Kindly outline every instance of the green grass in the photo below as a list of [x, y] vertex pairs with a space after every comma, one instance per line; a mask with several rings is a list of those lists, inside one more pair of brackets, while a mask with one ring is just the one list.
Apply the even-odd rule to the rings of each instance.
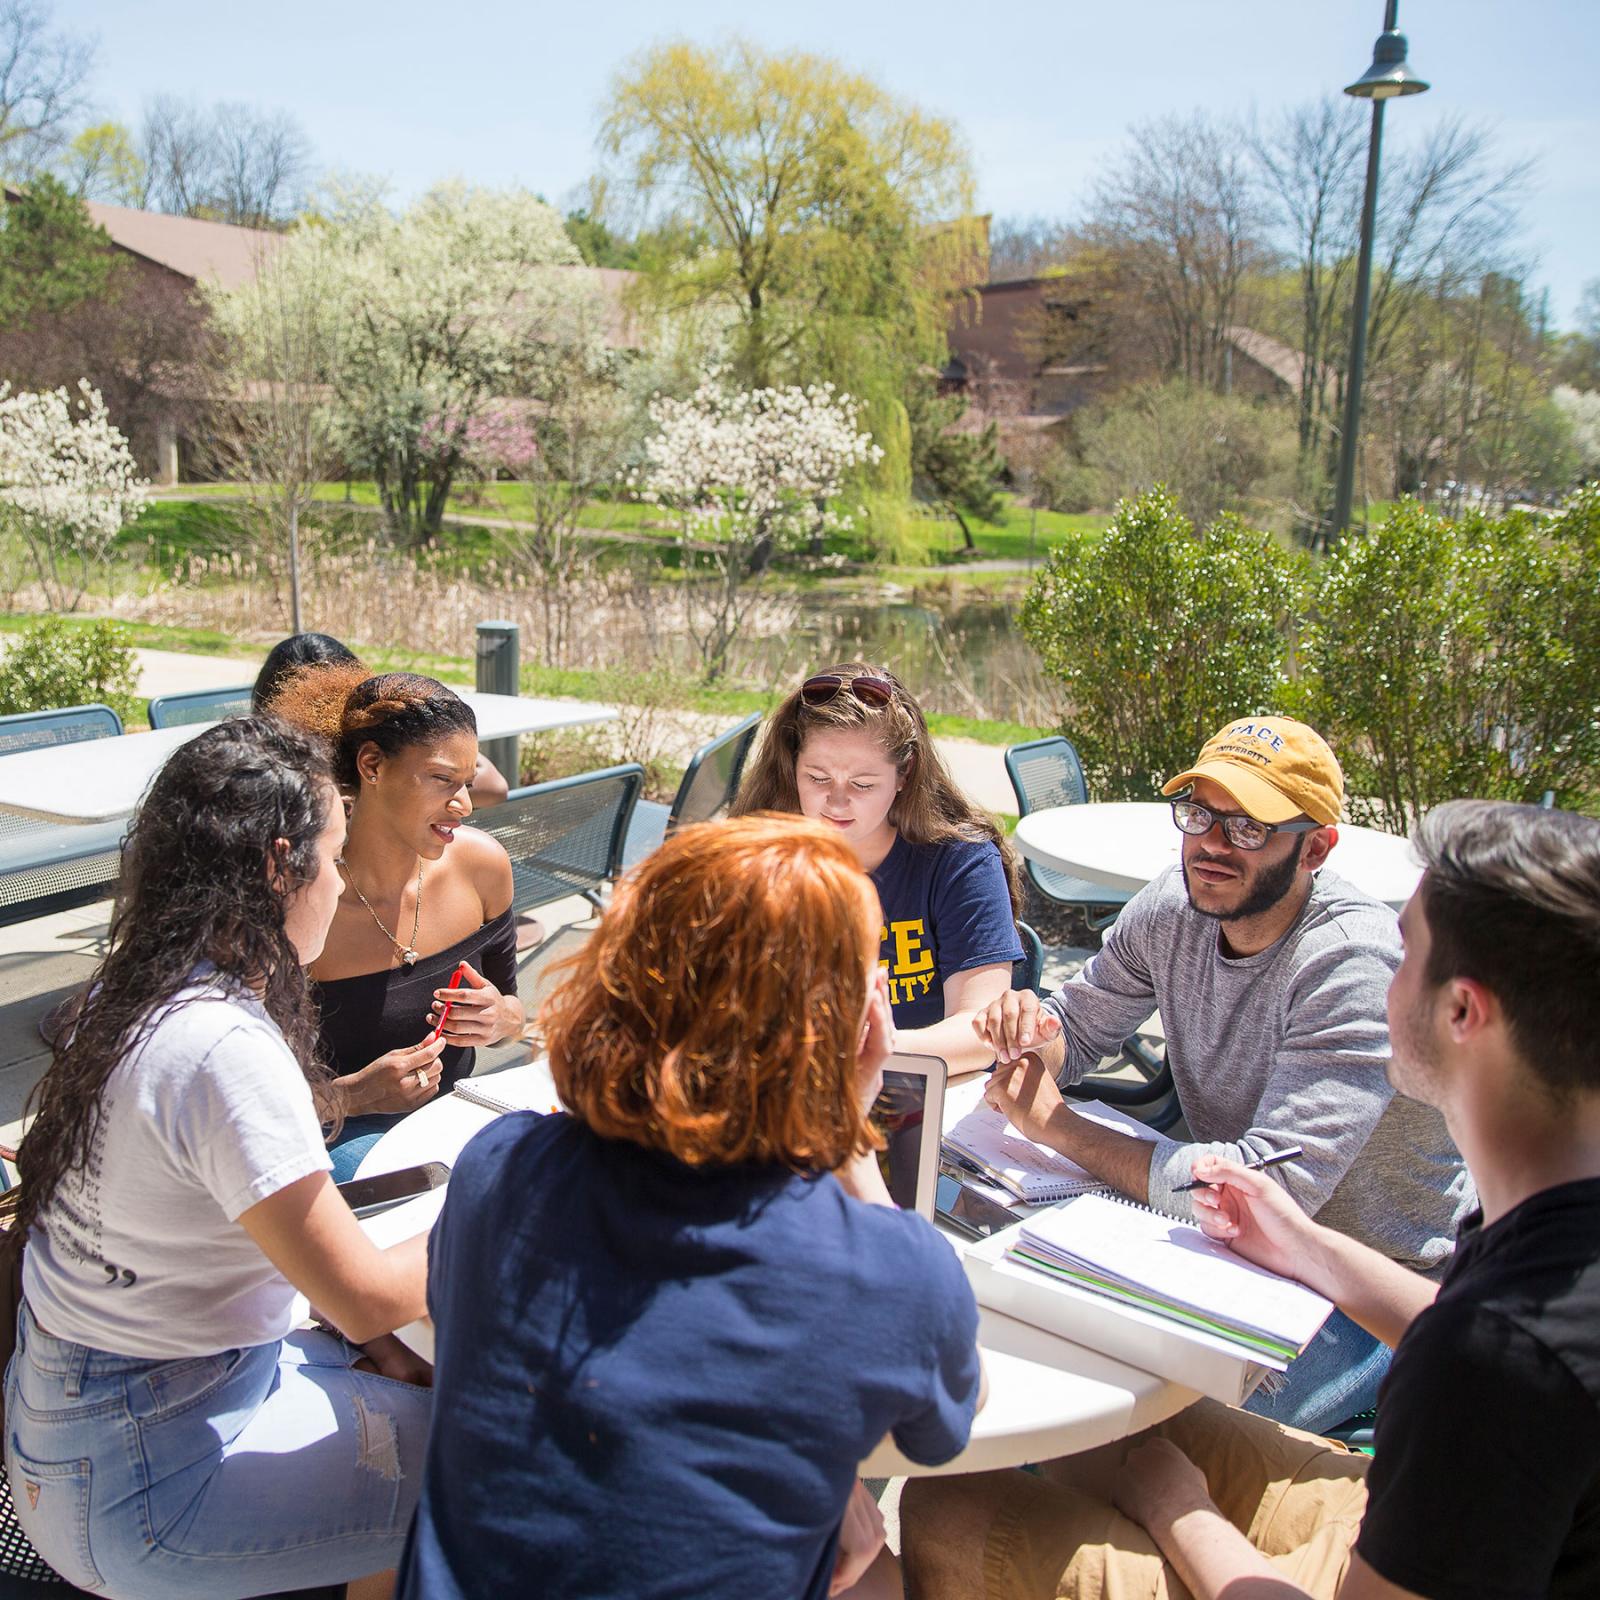
[[[218, 631], [122, 621], [118, 624], [132, 647], [208, 656], [254, 657], [266, 655], [266, 648]], [[603, 702], [625, 697], [629, 674], [612, 669], [566, 669], [527, 664], [521, 668], [519, 686], [523, 694], [536, 697], [564, 697]], [[766, 691], [683, 682], [673, 697], [673, 708], [733, 718], [769, 712], [782, 696], [782, 689]], [[406, 671], [420, 673], [457, 686], [471, 686], [475, 680], [474, 658], [373, 647], [350, 641], [365, 663], [375, 671]], [[936, 737], [965, 739], [998, 747], [1046, 736], [1056, 730], [1002, 721], [983, 721], [959, 714], [929, 714], [929, 728]], [[0, 632], [15, 633], [39, 621], [38, 613], [0, 613]], [[88, 616], [62, 618], [68, 628], [90, 627], [97, 619]]]

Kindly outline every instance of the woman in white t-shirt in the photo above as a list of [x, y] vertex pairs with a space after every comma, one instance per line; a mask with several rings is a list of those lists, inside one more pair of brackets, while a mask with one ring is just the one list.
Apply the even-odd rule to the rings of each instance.
[[[122, 897], [111, 926], [110, 951], [37, 1094], [38, 1114], [21, 1149], [24, 1302], [5, 1392], [6, 1462], [19, 1521], [42, 1555], [72, 1583], [124, 1597], [213, 1600], [369, 1578], [351, 1594], [385, 1594], [418, 1493], [431, 1399], [388, 1333], [424, 1312], [426, 1238], [379, 1251], [332, 1186], [315, 1092], [327, 1075], [315, 1059], [316, 1020], [303, 968], [319, 954], [343, 884], [336, 867], [346, 822], [322, 745], [273, 719], [235, 719], [205, 732], [173, 753], [140, 809], [125, 847]], [[330, 1332], [295, 1332], [297, 1289], [352, 1340], [377, 1341], [366, 1355]]]

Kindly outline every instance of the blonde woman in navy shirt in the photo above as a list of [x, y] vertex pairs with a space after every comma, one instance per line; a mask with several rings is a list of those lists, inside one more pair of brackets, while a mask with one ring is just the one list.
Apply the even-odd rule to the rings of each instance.
[[769, 717], [760, 746], [733, 808], [735, 816], [759, 811], [798, 812], [837, 828], [874, 882], [884, 909], [880, 964], [886, 970], [900, 1049], [941, 1056], [956, 1073], [987, 1067], [993, 1053], [975, 1037], [971, 1019], [1011, 987], [1012, 965], [1023, 954], [1016, 929], [1019, 901], [1016, 859], [993, 817], [973, 805], [954, 783], [936, 752], [923, 712], [892, 672], [861, 662], [849, 662], [810, 677]]

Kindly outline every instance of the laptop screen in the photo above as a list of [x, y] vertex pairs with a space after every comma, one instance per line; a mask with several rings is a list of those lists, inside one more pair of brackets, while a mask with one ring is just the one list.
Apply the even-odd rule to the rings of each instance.
[[929, 1056], [896, 1054], [885, 1069], [882, 1088], [872, 1110], [871, 1122], [886, 1142], [878, 1155], [879, 1165], [891, 1198], [901, 1209], [916, 1210], [931, 1219], [938, 1176], [946, 1066], [942, 1059]]

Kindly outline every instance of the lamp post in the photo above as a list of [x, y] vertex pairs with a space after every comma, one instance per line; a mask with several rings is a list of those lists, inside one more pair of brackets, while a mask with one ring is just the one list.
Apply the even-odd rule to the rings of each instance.
[[1364, 74], [1343, 90], [1349, 96], [1372, 99], [1371, 127], [1360, 233], [1360, 241], [1340, 454], [1330, 543], [1342, 535], [1350, 523], [1367, 337], [1372, 251], [1384, 107], [1386, 99], [1427, 91], [1429, 85], [1407, 65], [1407, 39], [1396, 30], [1398, 0], [1387, 0], [1384, 31], [1375, 43], [1372, 63]]

